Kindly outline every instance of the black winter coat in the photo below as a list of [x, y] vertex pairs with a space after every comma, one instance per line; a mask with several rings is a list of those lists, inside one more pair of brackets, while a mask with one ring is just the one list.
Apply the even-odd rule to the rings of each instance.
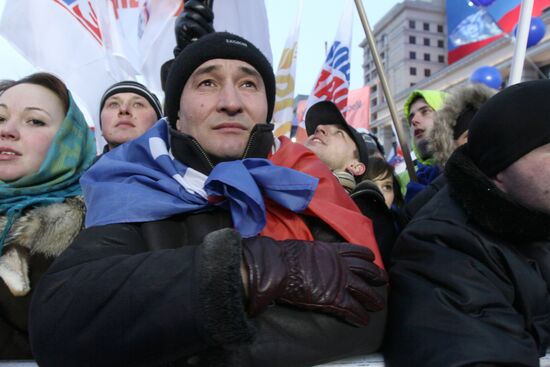
[[[230, 215], [220, 209], [208, 213], [179, 215], [155, 222], [107, 225], [85, 229], [69, 249], [53, 264], [36, 291], [31, 308], [31, 341], [39, 366], [185, 366], [189, 365], [220, 366], [307, 366], [358, 354], [373, 352], [380, 346], [384, 328], [385, 312], [373, 313], [369, 327], [356, 328], [327, 315], [274, 305], [254, 319], [247, 317], [239, 269], [242, 257], [239, 237], [232, 232], [215, 230], [232, 226]], [[176, 135], [172, 138], [183, 139], [172, 145], [177, 158], [206, 173], [209, 164], [200, 158], [203, 153], [194, 150], [198, 145], [188, 144], [188, 137]], [[257, 152], [252, 156], [263, 156]], [[262, 141], [261, 135], [255, 141]]]
[[[84, 201], [80, 198], [70, 198], [61, 203], [57, 203], [28, 209], [14, 221], [6, 238], [0, 261], [0, 360], [28, 360], [33, 359], [29, 340], [28, 323], [28, 315], [32, 296], [39, 281], [55, 257], [68, 247], [82, 227], [84, 216]], [[0, 232], [4, 229], [7, 219], [3, 214], [0, 218]], [[23, 279], [29, 279], [27, 284]]]
[[524, 207], [512, 201], [481, 173], [465, 153], [465, 148], [459, 148], [447, 162], [446, 171], [448, 183], [414, 218], [398, 239], [394, 251], [390, 273], [391, 291], [389, 305], [389, 322], [384, 354], [388, 366], [452, 367], [457, 366], [539, 366], [539, 356], [543, 356], [550, 342], [550, 216]]

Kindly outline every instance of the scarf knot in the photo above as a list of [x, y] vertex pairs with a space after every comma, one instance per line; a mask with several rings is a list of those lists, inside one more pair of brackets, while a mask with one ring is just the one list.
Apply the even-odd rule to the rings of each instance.
[[174, 158], [170, 152], [168, 124], [162, 118], [147, 132], [139, 138], [123, 145], [106, 154], [82, 177], [81, 182], [87, 207], [86, 226], [161, 220], [180, 213], [196, 213], [206, 211], [218, 206], [230, 211], [235, 228], [245, 237], [257, 235], [266, 226], [266, 205], [263, 197], [268, 198], [285, 208], [298, 213], [306, 209], [317, 187], [318, 179], [290, 168], [275, 166], [268, 159], [254, 158], [218, 163], [208, 176], [189, 167]]

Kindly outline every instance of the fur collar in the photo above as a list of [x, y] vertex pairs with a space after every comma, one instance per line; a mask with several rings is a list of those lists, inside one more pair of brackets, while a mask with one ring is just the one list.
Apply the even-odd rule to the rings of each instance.
[[[85, 211], [84, 203], [82, 197], [67, 198], [64, 202], [34, 208], [27, 211], [15, 221], [7, 237], [4, 245], [7, 250], [10, 246], [17, 245], [28, 249], [32, 255], [34, 253], [39, 253], [49, 257], [55, 257], [61, 254], [70, 244], [83, 227], [83, 222]], [[0, 232], [4, 228], [6, 221], [6, 215], [0, 216]]]
[[[3, 252], [0, 257], [0, 275], [14, 296], [25, 296], [30, 290], [30, 283], [28, 275], [28, 255], [41, 254], [47, 257], [55, 257], [61, 254], [72, 242], [83, 226], [85, 211], [84, 201], [81, 197], [68, 198], [63, 202], [34, 208], [27, 211], [20, 217], [15, 220], [5, 241]], [[3, 214], [0, 218], [0, 232], [5, 226], [7, 217]]]
[[431, 151], [433, 151], [433, 156], [435, 160], [439, 165], [444, 166], [455, 149], [455, 141], [453, 135], [453, 130], [460, 115], [466, 110], [467, 106], [471, 106], [476, 111], [496, 92], [482, 84], [479, 83], [470, 85], [457, 90], [446, 98], [443, 107], [435, 113], [433, 128], [430, 133]]
[[467, 144], [455, 151], [448, 161], [445, 171], [451, 196], [458, 201], [474, 221], [491, 232], [516, 242], [522, 242], [526, 240], [548, 240], [550, 236], [550, 216], [539, 211], [528, 208], [515, 201], [498, 189], [490, 179], [480, 171], [467, 155]]

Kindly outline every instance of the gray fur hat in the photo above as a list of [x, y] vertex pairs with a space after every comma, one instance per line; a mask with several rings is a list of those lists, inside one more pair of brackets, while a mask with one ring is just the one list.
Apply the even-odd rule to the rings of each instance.
[[[439, 165], [444, 166], [448, 159], [455, 149], [456, 128], [460, 128], [462, 132], [468, 130], [468, 126], [473, 116], [486, 101], [497, 92], [478, 82], [477, 84], [469, 84], [459, 88], [449, 94], [446, 99], [442, 108], [436, 111], [433, 128], [430, 133], [430, 143], [434, 158]], [[456, 120], [460, 120], [458, 127]]]

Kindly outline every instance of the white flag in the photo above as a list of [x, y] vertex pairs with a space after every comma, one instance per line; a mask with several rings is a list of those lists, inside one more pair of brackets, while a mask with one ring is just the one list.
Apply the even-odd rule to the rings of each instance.
[[293, 115], [294, 96], [295, 84], [296, 57], [303, 4], [303, 0], [301, 0], [299, 6], [294, 25], [289, 34], [286, 41], [285, 47], [282, 53], [276, 77], [276, 98], [273, 117], [274, 131], [276, 136], [284, 135], [290, 137]]
[[18, 0], [7, 2], [0, 23], [0, 34], [30, 62], [37, 68], [55, 74], [63, 80], [79, 102], [80, 107], [92, 116], [98, 141], [98, 148], [102, 146], [99, 125], [99, 101], [104, 90], [116, 81], [133, 78], [133, 74], [129, 76], [105, 47], [106, 35], [101, 26], [100, 14], [107, 14], [107, 1], [59, 0]]
[[173, 49], [175, 44], [174, 27], [175, 18], [183, 8], [183, 2], [179, 0], [135, 0], [133, 1], [110, 1], [112, 18], [114, 26], [110, 27], [114, 33], [118, 33], [120, 41], [117, 48], [113, 43], [113, 55], [123, 54], [140, 75], [140, 82], [146, 85], [149, 89], [162, 98], [162, 89], [160, 83], [160, 69], [163, 63], [173, 57]]
[[[54, 73], [62, 79], [81, 103], [79, 107], [93, 117], [99, 149], [104, 145], [99, 126], [99, 104], [102, 93], [113, 83], [124, 80], [137, 80], [144, 83], [161, 98], [160, 71], [162, 64], [173, 57], [175, 42], [174, 24], [176, 17], [183, 8], [182, 0], [134, 0], [122, 1], [100, 0], [13, 0], [6, 3], [0, 24], [0, 34], [27, 60], [38, 69]], [[220, 0], [214, 2], [215, 30], [226, 30], [248, 39], [264, 52], [271, 62], [271, 53], [266, 8], [263, 0]]]
[[268, 20], [264, 0], [214, 0], [213, 10], [214, 12], [214, 27], [216, 31], [227, 31], [238, 35], [246, 39], [259, 48], [271, 64], [272, 62], [272, 56], [269, 33]]

